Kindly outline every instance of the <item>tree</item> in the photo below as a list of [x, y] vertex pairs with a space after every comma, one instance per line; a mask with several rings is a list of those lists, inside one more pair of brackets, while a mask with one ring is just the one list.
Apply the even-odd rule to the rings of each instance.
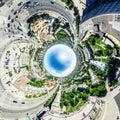
[[99, 90], [98, 92], [97, 88], [91, 88], [90, 91], [90, 95], [93, 96], [98, 96], [99, 94]]
[[68, 6], [71, 11], [74, 7], [74, 6], [75, 5], [71, 4]]
[[64, 102], [62, 100], [60, 103], [60, 107], [63, 108], [64, 104]]
[[97, 50], [94, 54], [98, 56], [102, 56], [102, 55], [106, 56], [106, 55], [105, 51], [103, 54], [102, 50]]
[[84, 93], [83, 94], [82, 99], [85, 100], [89, 99], [88, 98], [88, 94]]
[[12, 78], [13, 73], [12, 75], [12, 71], [8, 73], [10, 78], [11, 76]]
[[67, 3], [67, 0], [61, 0], [62, 2]]
[[78, 16], [79, 14], [78, 8], [76, 7], [74, 7], [74, 16]]

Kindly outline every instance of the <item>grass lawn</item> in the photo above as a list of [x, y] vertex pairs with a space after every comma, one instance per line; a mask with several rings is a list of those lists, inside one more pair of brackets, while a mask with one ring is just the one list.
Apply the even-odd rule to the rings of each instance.
[[94, 51], [101, 50], [105, 50], [106, 49], [106, 45], [102, 42], [98, 43], [97, 42], [96, 40], [95, 45], [93, 45], [89, 42], [88, 42], [93, 50]]
[[60, 30], [59, 33], [58, 31], [56, 35], [57, 39], [58, 40], [65, 43], [69, 44], [71, 46], [72, 45], [73, 47], [73, 43], [72, 38], [68, 35], [69, 34], [64, 31], [64, 30]]
[[41, 87], [45, 85], [46, 81], [47, 80], [38, 80], [40, 81], [36, 80], [35, 81], [31, 81], [29, 84], [32, 86], [37, 87]]
[[84, 101], [81, 99], [78, 104], [74, 107], [74, 111], [79, 109], [80, 107], [84, 105]]
[[63, 30], [59, 30], [61, 31], [57, 32], [56, 36], [58, 40], [61, 39], [65, 38], [69, 38], [69, 35]]
[[96, 58], [95, 60], [102, 62], [108, 63], [109, 62], [109, 58], [108, 57], [106, 58]]
[[66, 112], [69, 113], [74, 111], [73, 107], [72, 106], [68, 106], [67, 108], [66, 106]]
[[88, 39], [88, 40], [83, 43], [86, 47], [88, 45], [92, 50], [94, 54], [94, 55], [99, 56], [110, 56], [112, 54], [113, 50], [113, 48], [109, 45], [108, 45], [103, 42], [101, 37], [97, 37], [93, 35], [91, 35]]
[[95, 45], [97, 45], [95, 47], [99, 48], [97, 49], [105, 50], [105, 45], [100, 44], [100, 45], [96, 43]]
[[82, 106], [83, 106], [85, 102], [81, 99], [80, 100], [76, 106], [74, 107], [73, 107], [70, 105], [66, 107], [66, 112], [69, 113], [73, 112], [77, 110]]
[[73, 112], [77, 110], [83, 105], [84, 105], [84, 104], [88, 99], [89, 96], [85, 96], [87, 95], [84, 93], [82, 93], [75, 89], [74, 89], [70, 92], [62, 92], [61, 98], [61, 102], [60, 105], [61, 103], [61, 108], [66, 107], [65, 115], [66, 114]]

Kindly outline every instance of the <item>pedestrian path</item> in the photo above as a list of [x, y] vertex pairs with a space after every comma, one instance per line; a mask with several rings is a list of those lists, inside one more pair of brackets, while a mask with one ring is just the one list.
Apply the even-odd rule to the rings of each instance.
[[106, 81], [106, 85], [108, 93], [107, 94], [105, 98], [106, 102], [105, 109], [102, 119], [103, 120], [108, 120], [109, 117], [109, 120], [116, 120], [117, 116], [120, 114], [119, 111], [119, 110], [115, 101], [113, 95], [109, 89], [108, 84], [107, 86], [107, 82]]

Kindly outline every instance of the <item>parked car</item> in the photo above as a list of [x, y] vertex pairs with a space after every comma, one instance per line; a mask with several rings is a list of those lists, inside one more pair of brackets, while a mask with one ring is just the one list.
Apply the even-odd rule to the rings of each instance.
[[18, 3], [18, 6], [21, 6], [23, 2], [19, 2], [21, 3]]
[[21, 104], [25, 104], [25, 102], [21, 102]]
[[17, 103], [17, 101], [15, 100], [13, 100], [13, 103]]
[[53, 0], [52, 2], [51, 0], [51, 4], [54, 4]]
[[26, 1], [26, 4], [30, 4], [31, 2], [32, 1], [28, 1], [27, 3]]

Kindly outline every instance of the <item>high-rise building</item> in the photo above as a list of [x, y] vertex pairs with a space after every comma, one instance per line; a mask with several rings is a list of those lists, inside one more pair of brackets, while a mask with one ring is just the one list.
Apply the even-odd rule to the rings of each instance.
[[86, 8], [85, 12], [84, 12], [81, 24], [80, 35], [81, 33], [81, 39], [84, 39], [85, 34], [89, 31], [91, 35], [91, 32], [97, 32], [97, 33], [99, 32], [100, 34], [103, 33], [102, 35], [106, 34], [108, 36], [114, 41], [112, 42], [118, 43], [119, 40], [120, 42], [120, 1], [118, 0], [107, 0], [105, 1], [101, 0], [101, 2], [99, 2], [96, 6], [92, 7], [91, 7], [92, 5], [91, 4], [89, 8]]

